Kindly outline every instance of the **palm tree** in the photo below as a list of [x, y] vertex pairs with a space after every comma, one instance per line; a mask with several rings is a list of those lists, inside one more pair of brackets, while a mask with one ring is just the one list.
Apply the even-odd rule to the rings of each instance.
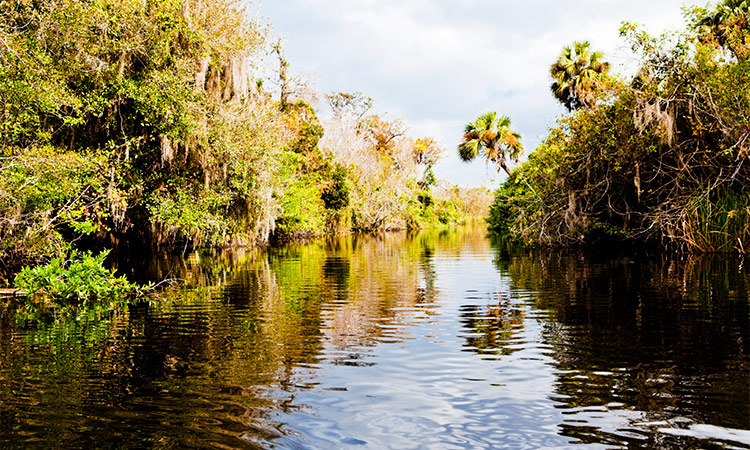
[[718, 45], [729, 49], [739, 60], [750, 58], [750, 0], [724, 0], [717, 5], [713, 11], [706, 11], [704, 15], [698, 17], [696, 24], [703, 40], [714, 40]]
[[501, 168], [510, 176], [511, 172], [505, 163], [508, 156], [512, 161], [517, 162], [523, 151], [520, 134], [510, 129], [510, 119], [505, 116], [499, 116], [494, 112], [488, 112], [480, 116], [473, 122], [466, 125], [462, 142], [458, 147], [459, 157], [464, 161], [470, 161], [480, 155], [484, 157], [487, 164], [491, 162], [497, 165], [497, 171]]
[[595, 102], [595, 90], [604, 76], [610, 69], [609, 63], [602, 61], [603, 56], [602, 52], [593, 52], [588, 41], [574, 42], [572, 46], [565, 46], [557, 61], [551, 66], [550, 73], [554, 81], [551, 86], [552, 91], [556, 98], [570, 111], [583, 107], [592, 107]]

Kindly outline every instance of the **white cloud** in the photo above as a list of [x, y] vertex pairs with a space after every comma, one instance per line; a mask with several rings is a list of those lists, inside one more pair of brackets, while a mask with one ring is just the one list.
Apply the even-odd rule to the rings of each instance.
[[[589, 0], [563, 3], [544, 0], [517, 2], [494, 0], [267, 0], [262, 8], [277, 32], [285, 36], [287, 55], [293, 71], [307, 73], [320, 80], [319, 87], [322, 91], [360, 91], [375, 99], [377, 110], [404, 117], [416, 135], [431, 134], [451, 150], [455, 149], [465, 123], [488, 109], [512, 117], [513, 123], [525, 137], [526, 146], [531, 150], [562, 110], [549, 93], [548, 67], [564, 46], [575, 40], [588, 40], [618, 66], [628, 62], [618, 30], [622, 20], [644, 23], [654, 33], [681, 26], [681, 2], [673, 0]], [[480, 164], [465, 165], [452, 156], [438, 166], [438, 176], [460, 184], [479, 184], [495, 170], [488, 171]]]

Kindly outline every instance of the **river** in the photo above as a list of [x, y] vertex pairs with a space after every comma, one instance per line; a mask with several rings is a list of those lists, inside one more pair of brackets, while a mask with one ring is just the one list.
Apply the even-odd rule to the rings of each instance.
[[750, 448], [750, 278], [747, 261], [729, 256], [680, 257], [636, 251], [530, 250], [489, 235], [481, 229], [459, 229], [451, 231], [352, 236], [284, 246], [266, 251], [207, 252], [120, 264], [121, 271], [136, 279], [180, 278], [183, 285], [162, 291], [155, 299], [122, 309], [103, 320], [78, 320], [18, 327], [7, 309], [0, 316], [0, 449], [67, 448], [485, 449], [594, 448]]

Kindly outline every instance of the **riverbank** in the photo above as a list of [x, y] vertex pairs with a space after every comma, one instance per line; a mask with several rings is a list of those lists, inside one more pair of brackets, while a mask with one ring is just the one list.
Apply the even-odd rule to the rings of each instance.
[[[577, 73], [563, 74], [569, 47], [551, 69], [567, 82], [570, 90], [557, 92], [570, 112], [556, 122], [543, 142], [497, 191], [490, 215], [491, 227], [530, 244], [552, 246], [602, 245], [607, 242], [643, 243], [676, 252], [734, 252], [746, 255], [750, 250], [750, 118], [746, 113], [750, 108], [750, 39], [747, 5], [732, 7], [729, 2], [722, 2], [711, 9], [692, 8], [684, 31], [654, 38], [633, 24], [624, 24], [620, 32], [641, 66], [634, 76], [628, 78], [607, 74], [608, 65], [597, 62], [601, 74], [575, 85]], [[587, 44], [577, 43], [581, 61], [592, 57]]]

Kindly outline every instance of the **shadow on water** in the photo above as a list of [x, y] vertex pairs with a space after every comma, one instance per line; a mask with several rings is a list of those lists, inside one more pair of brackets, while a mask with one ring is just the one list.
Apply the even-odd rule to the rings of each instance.
[[[533, 250], [521, 248], [494, 236], [495, 263], [501, 273], [508, 276], [510, 294], [522, 298], [545, 317], [541, 339], [550, 346], [550, 356], [557, 371], [557, 380], [552, 398], [567, 417], [560, 432], [581, 442], [642, 446], [652, 448], [723, 448], [722, 441], [737, 442], [737, 431], [750, 428], [750, 359], [748, 354], [750, 333], [750, 277], [742, 259], [726, 255], [702, 256], [647, 255], [632, 253], [609, 254], [578, 250]], [[628, 421], [608, 430], [607, 425], [591, 426], [605, 412], [619, 410]], [[738, 441], [750, 446], [747, 432], [741, 432]]]

